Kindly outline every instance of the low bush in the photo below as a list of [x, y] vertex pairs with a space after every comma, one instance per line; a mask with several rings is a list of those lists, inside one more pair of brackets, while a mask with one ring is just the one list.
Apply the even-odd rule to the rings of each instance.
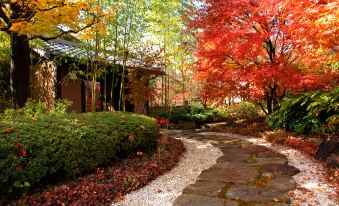
[[209, 123], [214, 122], [218, 122], [227, 120], [228, 116], [225, 114], [223, 114], [214, 109], [206, 109], [199, 105], [195, 105], [193, 106], [188, 106], [173, 108], [166, 110], [165, 108], [151, 109], [150, 114], [151, 116], [155, 116], [163, 118], [167, 118], [171, 120], [169, 121], [173, 123], [186, 122], [194, 122], [198, 124]]
[[145, 116], [128, 113], [114, 113], [106, 112], [104, 113], [74, 114], [57, 115], [46, 115], [39, 117], [24, 117], [3, 119], [0, 123], [0, 196], [15, 196], [27, 192], [43, 183], [56, 179], [72, 178], [94, 170], [99, 166], [105, 165], [120, 157], [135, 153], [136, 151], [149, 152], [155, 149], [159, 133], [154, 119]]
[[43, 102], [30, 99], [26, 102], [24, 107], [20, 109], [7, 109], [1, 110], [1, 97], [0, 100], [0, 113], [4, 113], [0, 115], [0, 119], [8, 121], [18, 119], [16, 118], [25, 117], [40, 117], [48, 115], [53, 115], [57, 116], [59, 115], [63, 115], [67, 113], [67, 109], [73, 103], [67, 100], [59, 100], [55, 101], [53, 109], [48, 109]]
[[233, 104], [232, 106], [221, 106], [216, 109], [217, 111], [225, 116], [229, 116], [230, 118], [239, 120], [242, 119], [249, 119], [254, 118], [260, 116], [260, 110], [258, 107], [258, 106], [251, 102], [243, 101], [237, 104]]
[[267, 117], [267, 122], [271, 127], [276, 128], [283, 128], [295, 132], [299, 134], [307, 134], [313, 132], [326, 132], [330, 133], [339, 130], [339, 87], [337, 87], [332, 90], [327, 92], [321, 91], [311, 92], [298, 95], [293, 97], [287, 98], [283, 100], [281, 108]]

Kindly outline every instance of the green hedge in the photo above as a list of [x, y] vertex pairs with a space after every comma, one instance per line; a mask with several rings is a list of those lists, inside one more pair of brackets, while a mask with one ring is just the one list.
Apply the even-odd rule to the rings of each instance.
[[274, 128], [283, 128], [301, 134], [305, 134], [313, 132], [326, 132], [331, 133], [339, 130], [339, 87], [336, 87], [332, 90], [327, 92], [321, 91], [311, 92], [297, 95], [297, 96], [283, 99], [282, 105], [279, 110], [278, 110], [267, 117], [267, 121], [270, 126]]
[[71, 114], [58, 116], [50, 115], [37, 118], [20, 118], [9, 120], [2, 120], [0, 126], [0, 194], [4, 195], [19, 194], [27, 191], [53, 178], [71, 178], [94, 170], [99, 166], [105, 165], [122, 156], [133, 154], [137, 151], [150, 152], [156, 147], [156, 141], [159, 135], [155, 120], [146, 116], [128, 113], [107, 113]]

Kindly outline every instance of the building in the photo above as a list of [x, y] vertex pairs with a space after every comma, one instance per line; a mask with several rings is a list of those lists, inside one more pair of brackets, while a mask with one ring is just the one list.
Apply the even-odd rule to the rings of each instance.
[[[84, 49], [78, 41], [72, 39], [72, 41], [58, 39], [45, 42], [44, 49], [35, 49], [34, 52], [36, 57], [34, 61], [34, 66], [31, 70], [31, 98], [44, 102], [48, 108], [52, 108], [56, 99], [67, 100], [73, 102], [69, 110], [77, 113], [91, 111], [92, 109], [92, 94], [95, 87], [96, 111], [102, 111], [106, 109], [117, 110], [121, 109], [122, 104], [119, 100], [123, 92], [125, 97], [126, 111], [141, 113], [147, 113], [148, 107], [148, 84], [149, 80], [157, 77], [163, 75], [161, 68], [155, 64], [151, 65], [143, 62], [141, 60], [130, 58], [125, 63], [125, 71], [123, 76], [123, 61], [110, 56], [100, 61], [95, 62], [97, 68], [104, 68], [106, 72], [98, 72], [95, 78], [89, 77], [88, 73], [89, 65], [94, 62], [89, 60], [93, 55]], [[130, 81], [126, 76], [135, 75], [134, 81], [139, 81], [143, 80], [144, 82], [138, 85], [145, 86], [138, 91], [139, 94], [146, 93], [140, 98], [130, 98], [131, 88], [126, 85], [132, 85]], [[123, 78], [126, 86], [122, 93], [121, 84]]]

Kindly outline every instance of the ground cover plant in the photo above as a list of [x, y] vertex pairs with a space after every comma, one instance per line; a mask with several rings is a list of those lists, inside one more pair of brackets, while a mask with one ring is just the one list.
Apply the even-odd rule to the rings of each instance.
[[150, 153], [156, 149], [156, 142], [159, 136], [159, 132], [154, 119], [145, 116], [130, 113], [110, 112], [103, 113], [74, 114], [56, 115], [44, 115], [37, 117], [28, 117], [22, 116], [4, 119], [0, 123], [0, 169], [1, 173], [0, 180], [1, 185], [0, 190], [1, 198], [18, 198], [20, 195], [51, 181], [68, 178], [74, 178], [89, 172], [95, 171], [98, 167], [106, 165], [119, 158], [134, 155], [137, 151], [145, 153]]

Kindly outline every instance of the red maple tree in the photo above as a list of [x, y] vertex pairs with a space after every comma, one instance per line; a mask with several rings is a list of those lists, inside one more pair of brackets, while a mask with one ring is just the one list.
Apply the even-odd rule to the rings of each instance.
[[198, 60], [195, 66], [196, 78], [205, 83], [204, 88], [208, 93], [209, 98], [219, 100], [226, 97], [234, 97], [239, 96], [249, 98], [258, 102], [265, 98], [267, 105], [266, 113], [271, 113], [277, 106], [279, 101], [286, 93], [291, 91], [295, 92], [329, 87], [337, 83], [338, 73], [332, 67], [339, 59], [339, 43], [338, 39], [339, 27], [339, 2], [332, 0], [321, 1], [301, 0], [221, 0], [204, 0], [199, 5], [199, 9], [190, 13], [191, 19], [189, 23], [190, 32], [194, 34], [197, 40], [197, 47], [196, 56]]

